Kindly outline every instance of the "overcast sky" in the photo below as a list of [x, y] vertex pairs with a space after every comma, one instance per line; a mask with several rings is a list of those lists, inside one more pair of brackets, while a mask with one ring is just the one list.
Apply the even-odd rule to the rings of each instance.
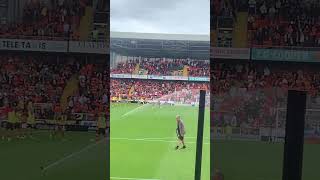
[[210, 15], [210, 0], [111, 0], [111, 31], [130, 32], [157, 33], [184, 34], [202, 34], [209, 35]]

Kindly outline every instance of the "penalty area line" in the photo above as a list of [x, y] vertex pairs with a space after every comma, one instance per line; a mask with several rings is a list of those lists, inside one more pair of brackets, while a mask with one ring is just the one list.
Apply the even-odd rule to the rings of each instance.
[[148, 178], [150, 179], [142, 178], [133, 178], [119, 177], [110, 177], [110, 179], [119, 180], [161, 180], [159, 179], [152, 179]]
[[88, 145], [78, 151], [74, 152], [69, 155], [62, 158], [48, 165], [41, 170], [44, 172], [49, 169], [53, 167], [62, 163], [68, 159], [73, 157], [79, 154], [80, 154], [85, 151], [88, 150], [93, 147], [101, 143], [102, 141], [103, 143], [105, 139], [101, 140], [95, 143], [91, 144]]

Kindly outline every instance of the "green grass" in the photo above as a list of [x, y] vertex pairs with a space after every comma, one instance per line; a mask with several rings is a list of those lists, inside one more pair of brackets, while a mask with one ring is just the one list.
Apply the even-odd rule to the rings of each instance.
[[[225, 176], [225, 180], [281, 180], [282, 178], [283, 152], [284, 148], [284, 144], [282, 143], [271, 144], [263, 142], [230, 141], [215, 141], [214, 146], [214, 153], [213, 158], [215, 167], [221, 169]], [[303, 180], [311, 180], [320, 179], [320, 174], [318, 173], [320, 158], [320, 145], [305, 144], [304, 149], [303, 174]]]
[[[165, 106], [159, 107], [150, 105], [124, 104], [113, 103], [111, 106], [111, 155], [111, 180], [115, 180], [124, 178], [143, 179], [178, 180], [190, 180], [194, 179], [194, 175], [196, 151], [196, 139], [198, 116], [198, 107]], [[209, 180], [210, 174], [210, 153], [209, 136], [210, 132], [209, 119], [209, 109], [206, 109], [205, 122], [202, 171], [202, 180]], [[176, 122], [175, 118], [177, 114], [181, 115], [186, 127], [186, 135], [187, 149], [183, 150], [174, 150], [177, 140], [175, 131], [176, 127]]]
[[[92, 133], [84, 132], [66, 132], [66, 141], [49, 139], [49, 132], [36, 132], [34, 138], [35, 139], [15, 140], [8, 142], [0, 139], [0, 179], [21, 180], [68, 180], [72, 179], [81, 180], [95, 179], [100, 180], [105, 180], [107, 164], [106, 159], [106, 143], [102, 142], [92, 146], [95, 142], [90, 141], [96, 136]], [[44, 174], [40, 166], [46, 167], [56, 162], [60, 162], [52, 166], [46, 170]], [[91, 148], [85, 148], [89, 146]]]

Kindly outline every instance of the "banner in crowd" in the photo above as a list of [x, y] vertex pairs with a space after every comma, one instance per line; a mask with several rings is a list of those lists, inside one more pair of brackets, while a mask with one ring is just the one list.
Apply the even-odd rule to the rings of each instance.
[[148, 75], [148, 79], [162, 80], [163, 80], [163, 76], [153, 75]]
[[318, 62], [320, 59], [320, 52], [314, 51], [307, 51], [295, 50], [275, 49], [265, 49], [253, 48], [252, 51], [252, 60], [257, 60], [276, 61], [285, 61], [304, 62]]
[[132, 75], [130, 74], [110, 74], [110, 77], [113, 78], [132, 78]]
[[173, 80], [190, 81], [196, 81], [209, 82], [209, 77], [195, 77], [177, 76], [168, 76], [150, 75], [144, 75], [126, 74], [110, 74], [110, 77], [113, 78], [121, 78], [126, 79], [130, 78], [135, 79], [145, 79], [162, 80]]
[[222, 59], [244, 59], [249, 60], [250, 58], [250, 49], [248, 48], [231, 48], [217, 47], [213, 47], [211, 50], [211, 58]]
[[163, 78], [163, 80], [181, 80], [188, 81], [188, 77], [182, 76], [162, 76]]
[[148, 75], [136, 75], [134, 74], [130, 76], [133, 78], [136, 79], [148, 79]]
[[25, 51], [30, 51], [49, 52], [67, 52], [68, 48], [68, 42], [66, 41], [62, 41], [34, 40], [29, 40], [9, 39], [0, 39], [0, 50], [6, 50]]
[[97, 122], [95, 121], [81, 121], [80, 124], [81, 126], [92, 127], [96, 127], [97, 126]]
[[104, 54], [109, 54], [108, 42], [100, 42], [82, 41], [70, 41], [69, 44], [69, 52], [84, 53]]
[[108, 44], [107, 42], [103, 42], [81, 41], [59, 41], [43, 40], [39, 40], [17, 39], [0, 39], [0, 50], [4, 50], [27, 51], [50, 52], [63, 52], [82, 53], [105, 54], [109, 54], [109, 49]]
[[210, 81], [209, 77], [189, 77], [189, 81], [200, 81], [209, 82]]

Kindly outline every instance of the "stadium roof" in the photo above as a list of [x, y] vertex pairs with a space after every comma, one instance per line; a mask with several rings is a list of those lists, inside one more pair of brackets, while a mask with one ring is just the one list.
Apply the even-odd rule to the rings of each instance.
[[210, 43], [209, 36], [203, 35], [194, 35], [172, 34], [165, 34], [143, 33], [114, 32], [111, 32], [110, 37], [110, 48], [111, 52], [117, 53], [130, 56], [161, 57], [189, 58], [204, 59], [210, 59], [209, 53]]
[[126, 32], [111, 32], [110, 37], [113, 38], [135, 39], [141, 39], [160, 40], [168, 40], [187, 41], [210, 41], [210, 36], [208, 35], [200, 35], [182, 34], [168, 34], [150, 33], [144, 33]]

